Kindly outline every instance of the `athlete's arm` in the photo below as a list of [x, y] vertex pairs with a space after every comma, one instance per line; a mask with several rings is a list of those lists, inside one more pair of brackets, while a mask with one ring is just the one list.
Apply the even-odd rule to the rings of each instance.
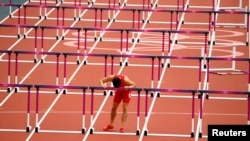
[[99, 81], [100, 85], [104, 88], [106, 88], [105, 82], [106, 83], [112, 81], [114, 77], [114, 75], [109, 75], [109, 76], [101, 78]]

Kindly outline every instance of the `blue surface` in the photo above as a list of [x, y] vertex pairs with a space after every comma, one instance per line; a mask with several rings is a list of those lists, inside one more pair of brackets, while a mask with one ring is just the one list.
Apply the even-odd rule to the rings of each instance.
[[[6, 6], [0, 6], [0, 20], [1, 22], [4, 18], [9, 16], [10, 12], [10, 8]], [[12, 0], [12, 3], [15, 4], [22, 4], [26, 2], [28, 0]], [[1, 0], [1, 3], [9, 3], [10, 0]], [[12, 13], [15, 9], [16, 11], [16, 7], [12, 7]]]

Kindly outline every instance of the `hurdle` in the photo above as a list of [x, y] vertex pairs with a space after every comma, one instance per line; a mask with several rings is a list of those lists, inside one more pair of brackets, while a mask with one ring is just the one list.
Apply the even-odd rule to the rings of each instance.
[[[8, 54], [8, 65], [7, 70], [8, 68], [7, 72], [8, 70], [7, 83], [10, 84], [11, 82], [10, 78], [11, 80], [11, 57], [12, 51], [10, 50], [0, 50], [0, 53], [4, 53]], [[8, 87], [7, 90], [9, 93], [11, 88], [9, 87]]]
[[[204, 36], [204, 42], [202, 44], [204, 45], [204, 49], [202, 54], [201, 52], [201, 57], [203, 57], [203, 60], [204, 68], [206, 68], [205, 59], [207, 56], [207, 49], [208, 35], [208, 31], [202, 31], [186, 30], [170, 30], [169, 33], [169, 40], [168, 38], [169, 42], [168, 51], [168, 55], [169, 57], [173, 49], [173, 47], [171, 47], [171, 45], [173, 42], [171, 38], [170, 38], [172, 33], [174, 33], [181, 34], [179, 33], [188, 34], [203, 34]], [[167, 58], [167, 64], [169, 68], [170, 66], [170, 60], [171, 59]], [[179, 45], [180, 44], [185, 44], [185, 42], [179, 42], [180, 41], [175, 40], [176, 44], [178, 42]], [[161, 55], [164, 56], [164, 55], [165, 54]]]
[[[56, 85], [60, 84], [59, 83], [59, 55], [62, 53], [56, 52], [43, 52], [35, 51], [37, 52], [29, 51], [13, 51], [15, 54], [15, 83], [18, 83], [18, 63], [20, 62], [18, 58], [19, 55], [22, 54], [27, 54], [25, 55], [29, 54], [44, 55], [49, 55], [56, 56], [56, 61], [57, 59], [56, 64]], [[41, 61], [41, 63], [44, 63], [44, 58], [42, 58]], [[17, 92], [17, 88], [16, 87], [15, 92]]]
[[[154, 74], [155, 62], [155, 58], [159, 58], [158, 56], [150, 55], [138, 55], [134, 54], [130, 55], [126, 54], [110, 54], [111, 58], [112, 58], [111, 65], [111, 74], [115, 74], [113, 72], [114, 63], [113, 62], [115, 61], [113, 61], [115, 57], [119, 57], [134, 58], [140, 58], [151, 59], [151, 88], [155, 87], [154, 86], [154, 78], [155, 80], [154, 76], [155, 72]], [[157, 67], [158, 69], [157, 73], [158, 73], [158, 80], [159, 82], [160, 74], [160, 67], [161, 69], [160, 63], [160, 59], [159, 59]], [[128, 66], [128, 62], [127, 61], [125, 65]]]
[[[234, 46], [233, 45], [232, 52], [232, 57], [228, 59], [232, 62], [228, 67], [212, 67], [214, 68], [210, 67], [209, 71], [210, 69], [209, 73], [213, 74], [222, 75], [227, 75], [242, 74], [246, 74], [249, 72], [239, 69], [237, 69], [237, 62], [241, 61], [241, 62], [245, 60], [240, 58], [236, 57], [237, 50], [235, 49], [238, 47]], [[219, 57], [218, 60], [224, 61], [222, 60], [227, 60], [227, 57]], [[207, 58], [212, 58], [212, 60], [217, 60], [217, 58], [218, 57], [209, 57]], [[205, 69], [204, 71], [206, 71]]]
[[[231, 27], [246, 28], [246, 41], [245, 45], [248, 46], [249, 42], [249, 10], [246, 9], [245, 11], [229, 10], [224, 10], [214, 11], [214, 19], [213, 17], [214, 21], [213, 20], [212, 24], [214, 28], [214, 31], [216, 31], [216, 27]], [[240, 15], [244, 15], [244, 24], [229, 24], [223, 25], [216, 22], [216, 15], [220, 15], [218, 14], [229, 14]]]
[[[207, 72], [209, 72], [205, 74], [207, 74], [206, 78], [207, 76], [207, 89], [208, 91], [209, 79], [210, 81], [209, 76], [211, 75], [209, 75], [210, 73], [222, 75], [225, 74], [247, 74], [248, 76], [248, 90], [250, 90], [250, 59], [248, 58], [241, 58], [225, 57], [208, 57], [206, 58], [207, 62]], [[248, 70], [244, 71], [240, 70], [232, 70], [234, 71], [230, 73], [226, 72], [217, 72], [217, 73], [210, 70], [210, 65], [211, 61], [241, 61], [248, 62]], [[208, 98], [208, 94], [207, 93], [206, 98]]]
[[22, 132], [24, 131], [29, 132], [31, 128], [30, 121], [30, 91], [33, 85], [27, 84], [12, 84], [0, 83], [0, 87], [18, 87], [27, 88], [28, 92], [27, 90], [27, 116], [26, 125], [27, 125], [25, 130], [19, 129], [0, 129], [0, 131], [6, 131], [10, 132], [8, 131], [15, 132]]
[[[36, 117], [35, 121], [36, 125], [35, 130], [36, 133], [41, 132], [46, 132], [63, 133], [80, 133], [84, 134], [86, 131], [85, 121], [86, 111], [85, 112], [86, 106], [85, 108], [86, 102], [86, 89], [89, 88], [85, 86], [81, 86], [65, 85], [34, 85], [34, 86], [36, 89]], [[46, 130], [40, 129], [40, 123], [38, 122], [39, 116], [38, 118], [39, 110], [39, 91], [41, 88], [50, 89], [57, 89], [55, 90], [62, 89], [79, 89], [83, 91], [82, 96], [83, 96], [82, 99], [82, 130], [80, 131], [70, 131], [54, 130]]]
[[[138, 95], [137, 100], [137, 129], [135, 133], [122, 133], [114, 132], [110, 133], [108, 132], [94, 131], [94, 122], [93, 118], [94, 118], [93, 114], [94, 100], [94, 91], [97, 90], [116, 90], [116, 88], [110, 87], [105, 88], [101, 87], [91, 86], [88, 88], [91, 89], [91, 118], [89, 130], [90, 134], [118, 134], [122, 135], [120, 134], [127, 135], [137, 135], [137, 137], [140, 133], [140, 129], [139, 125], [140, 121], [140, 93], [142, 90], [142, 88], [127, 88], [127, 90], [133, 91], [137, 91]], [[123, 89], [122, 87], [121, 89]]]
[[[191, 113], [192, 111], [191, 118], [191, 133], [189, 134], [163, 134], [153, 133], [149, 133], [149, 131], [147, 127], [148, 122], [145, 122], [144, 127], [143, 135], [146, 136], [173, 136], [190, 137], [194, 137], [194, 118], [195, 98], [195, 93], [197, 93], [197, 90], [191, 89], [183, 89], [167, 88], [146, 88], [142, 89], [146, 92], [145, 107], [145, 118], [148, 119], [148, 96], [147, 96], [149, 91], [160, 92], [165, 92], [169, 93], [173, 92], [186, 93], [190, 93], [192, 94], [191, 99], [192, 100], [191, 107]], [[173, 97], [175, 97], [174, 95]]]
[[[21, 38], [22, 36], [21, 30], [19, 29], [24, 28], [22, 29], [29, 28], [35, 29], [38, 27], [36, 26], [30, 25], [16, 24], [0, 24], [0, 27], [3, 27], [16, 28], [18, 29], [17, 34], [17, 36], [4, 35], [1, 37], [8, 37], [15, 38], [13, 37]], [[25, 35], [24, 37], [26, 37]]]
[[[249, 126], [250, 122], [250, 115], [249, 117], [250, 109], [250, 95], [249, 91], [238, 91], [222, 90], [200, 90], [198, 91], [199, 95], [203, 96], [203, 94], [217, 94], [230, 95], [228, 94], [237, 95], [245, 95], [248, 97], [246, 98], [244, 99], [247, 100], [248, 111], [247, 112], [247, 123]], [[200, 98], [200, 110], [198, 122], [197, 130], [199, 133], [199, 138], [202, 138], [204, 136], [202, 131], [202, 124], [203, 112], [202, 108], [203, 110], [203, 101], [201, 97]]]

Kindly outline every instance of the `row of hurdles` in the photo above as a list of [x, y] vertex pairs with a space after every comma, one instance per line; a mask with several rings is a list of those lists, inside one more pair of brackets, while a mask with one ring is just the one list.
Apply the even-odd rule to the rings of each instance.
[[[11, 83], [11, 76], [15, 76], [15, 81], [14, 83], [18, 84], [19, 69], [20, 63], [19, 58], [25, 55], [34, 55], [34, 63], [42, 63], [40, 64], [46, 63], [45, 58], [48, 56], [54, 56], [56, 60], [52, 62], [55, 64], [55, 75], [56, 85], [59, 85], [58, 78], [59, 80], [59, 65], [62, 64], [63, 66], [63, 73], [64, 85], [66, 84], [67, 72], [67, 67], [69, 63], [66, 58], [73, 57], [77, 58], [75, 64], [79, 65], [82, 61], [83, 65], [87, 65], [88, 58], [91, 57], [103, 58], [103, 65], [104, 67], [103, 76], [108, 76], [108, 66], [110, 66], [110, 74], [114, 74], [114, 66], [121, 66], [126, 65], [124, 66], [129, 66], [129, 61], [124, 59], [125, 58], [130, 59], [134, 58], [138, 58], [148, 60], [152, 63], [147, 65], [151, 67], [151, 81], [160, 80], [161, 72], [161, 68], [164, 67], [172, 68], [171, 67], [170, 63], [166, 66], [162, 63], [165, 60], [192, 60], [198, 63], [197, 64], [196, 68], [198, 70], [198, 79], [199, 85], [202, 80], [201, 75], [202, 77], [202, 72], [210, 72], [206, 73], [207, 83], [209, 83], [210, 73], [214, 74], [215, 72], [211, 70], [210, 63], [214, 61], [231, 61], [234, 65], [236, 61], [241, 62], [245, 62], [248, 66], [248, 70], [233, 70], [237, 74], [243, 74], [248, 75], [248, 88], [250, 88], [250, 58], [234, 57], [215, 57], [193, 56], [183, 56], [151, 55], [129, 54], [108, 54], [88, 53], [84, 53], [62, 52], [51, 52], [29, 51], [21, 51], [15, 50], [17, 51], [7, 50], [0, 50], [0, 53], [6, 54], [8, 59], [0, 61], [3, 63], [7, 63], [7, 80], [4, 82]], [[15, 68], [14, 75], [11, 74], [11, 64], [13, 63], [15, 64]], [[115, 63], [115, 59], [120, 59], [120, 63], [118, 64]], [[11, 57], [13, 53], [15, 56], [12, 61]], [[41, 55], [39, 62], [38, 60], [38, 55]], [[109, 57], [111, 60], [109, 64], [108, 61]], [[155, 60], [158, 60], [158, 63], [155, 63]], [[155, 79], [155, 73], [158, 76]], [[155, 68], [157, 68], [157, 72], [155, 72]], [[62, 63], [58, 60], [63, 60]], [[60, 59], [60, 56], [64, 58]], [[152, 82], [152, 88], [154, 87]], [[79, 58], [82, 57], [82, 60]]]
[[[249, 15], [250, 13], [249, 8], [244, 11], [234, 10], [228, 10], [224, 9], [216, 10], [213, 7], [213, 10], [185, 10], [178, 8], [175, 10], [157, 9], [153, 9], [145, 8], [143, 5], [143, 8], [126, 8], [104, 7], [88, 7], [75, 4], [74, 6], [60, 6], [46, 5], [48, 4], [42, 5], [36, 5], [32, 4], [24, 5], [9, 3], [0, 3], [0, 6], [7, 7], [17, 7], [19, 8], [17, 18], [17, 23], [16, 27], [21, 28], [19, 27], [23, 27], [20, 25], [27, 25], [27, 16], [26, 18], [27, 12], [27, 8], [51, 8], [56, 9], [56, 24], [55, 28], [60, 27], [57, 29], [62, 29], [65, 25], [65, 10], [92, 10], [94, 13], [94, 24], [93, 28], [102, 28], [103, 23], [103, 11], [127, 11], [132, 13], [132, 17], [131, 21], [132, 25], [132, 29], [140, 29], [140, 23], [143, 22], [151, 22], [149, 21], [145, 21], [144, 17], [144, 13], [142, 16], [143, 16], [141, 19], [141, 13], [148, 12], [157, 12], [166, 13], [170, 14], [169, 21], [170, 26], [170, 30], [173, 30], [178, 28], [178, 23], [181, 22], [184, 24], [184, 21], [179, 21], [179, 14], [182, 13], [196, 13], [207, 14], [209, 15], [207, 23], [208, 27], [208, 31], [216, 31], [217, 24], [217, 18], [218, 14], [225, 14], [244, 15], [245, 17], [245, 27], [242, 28], [246, 28], [248, 35], [249, 33]], [[108, 19], [109, 23], [111, 21], [115, 22], [115, 19], [111, 20], [112, 19], [109, 12], [107, 19]], [[135, 26], [135, 22], [136, 18], [135, 12], [138, 12], [137, 21], [138, 26], [136, 28]], [[24, 12], [22, 17], [20, 7], [24, 6]], [[80, 18], [75, 15], [73, 19], [77, 20], [75, 19], [81, 20]], [[173, 26], [174, 22], [175, 23], [176, 27], [174, 29]], [[99, 19], [98, 18], [98, 11], [100, 11]], [[60, 18], [60, 11], [62, 11], [62, 15]], [[98, 20], [100, 23], [99, 27], [97, 24]], [[23, 23], [21, 23], [21, 18], [23, 19]], [[176, 16], [172, 15], [176, 12]], [[174, 17], [175, 17], [175, 21], [174, 21]], [[62, 21], [61, 25], [60, 21]], [[41, 15], [40, 18], [42, 17]], [[46, 15], [45, 18], [46, 20]]]
[[[36, 116], [36, 123], [35, 132], [43, 132], [43, 130], [39, 130], [40, 128], [38, 121], [39, 117], [38, 118], [39, 110], [39, 91], [42, 89], [55, 89], [55, 94], [67, 94], [67, 90], [71, 89], [75, 89], [82, 90], [82, 116], [83, 120], [82, 127], [82, 131], [61, 131], [59, 130], [55, 131], [51, 130], [51, 132], [78, 133], [84, 134], [86, 131], [85, 123], [86, 109], [86, 95], [87, 95], [86, 91], [90, 90], [92, 92], [88, 93], [91, 97], [90, 115], [91, 117], [91, 125], [93, 125], [94, 111], [95, 91], [103, 91], [103, 96], [112, 96], [114, 90], [119, 89], [125, 89], [123, 88], [117, 88], [109, 87], [105, 88], [98, 86], [87, 86], [65, 85], [42, 85], [20, 84], [14, 84], [0, 83], [0, 87], [7, 88], [13, 87], [27, 89], [27, 125], [26, 130], [6, 129], [0, 129], [0, 131], [24, 131], [29, 132], [31, 128], [30, 123], [30, 118], [31, 110], [30, 112], [31, 90], [33, 88], [35, 88], [36, 100], [35, 98], [36, 104], [35, 112]], [[219, 90], [203, 90], [187, 89], [165, 88], [126, 88], [129, 90], [133, 91], [137, 97], [137, 129], [135, 133], [126, 133], [131, 135], [140, 135], [140, 129], [139, 124], [140, 120], [141, 108], [140, 99], [142, 95], [141, 91], [145, 91], [145, 119], [148, 115], [148, 97], [150, 97], [150, 91], [151, 93], [151, 97], [161, 97], [161, 93], [185, 93], [189, 95], [192, 101], [191, 106], [192, 104], [191, 111], [192, 115], [191, 120], [192, 118], [191, 131], [191, 137], [194, 137], [194, 121], [195, 115], [194, 111], [195, 105], [195, 94], [200, 102], [199, 108], [200, 106], [199, 120], [202, 120], [202, 113], [203, 98], [201, 98], [205, 95], [214, 94], [222, 94], [245, 95], [246, 100], [248, 101], [248, 105], [247, 118], [248, 124], [250, 124], [250, 91], [241, 91]], [[90, 127], [90, 134], [99, 133], [98, 131], [94, 133], [94, 127]], [[143, 131], [145, 136], [150, 135], [147, 131]], [[199, 136], [202, 137], [202, 131], [200, 128], [200, 132]], [[50, 130], [45, 130], [46, 133]]]

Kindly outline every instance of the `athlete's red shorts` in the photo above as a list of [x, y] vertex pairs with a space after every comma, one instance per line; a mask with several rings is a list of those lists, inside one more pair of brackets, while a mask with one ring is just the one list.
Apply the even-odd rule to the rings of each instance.
[[129, 103], [130, 101], [130, 95], [131, 91], [127, 90], [116, 90], [115, 93], [114, 97], [113, 102], [118, 103], [119, 103], [123, 100], [124, 103]]

